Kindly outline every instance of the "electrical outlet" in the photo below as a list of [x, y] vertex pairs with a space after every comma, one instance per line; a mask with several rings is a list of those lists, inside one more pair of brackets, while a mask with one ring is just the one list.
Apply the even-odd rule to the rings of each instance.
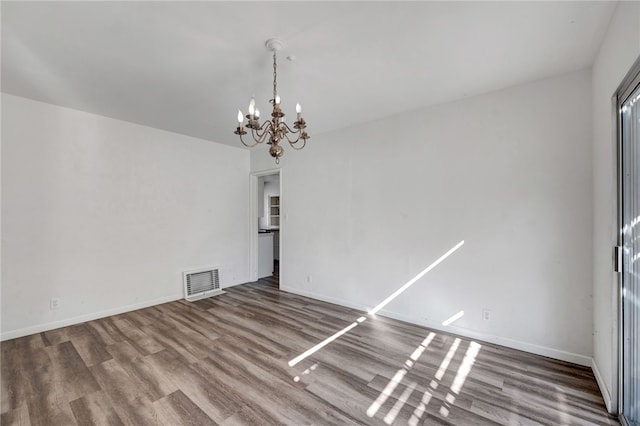
[[491, 318], [491, 311], [487, 310], [488, 309], [483, 309], [482, 314], [482, 319], [485, 321], [489, 321]]
[[60, 299], [58, 298], [51, 298], [50, 301], [50, 309], [53, 310], [58, 309], [60, 304]]

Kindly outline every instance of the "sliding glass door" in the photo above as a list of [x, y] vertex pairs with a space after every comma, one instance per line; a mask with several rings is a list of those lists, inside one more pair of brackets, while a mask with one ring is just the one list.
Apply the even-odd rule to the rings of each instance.
[[620, 175], [619, 189], [621, 221], [620, 243], [622, 247], [621, 302], [621, 410], [623, 421], [629, 425], [640, 426], [640, 341], [639, 337], [640, 329], [640, 88], [637, 77], [620, 98], [622, 102], [619, 109], [620, 137], [620, 155], [619, 159]]

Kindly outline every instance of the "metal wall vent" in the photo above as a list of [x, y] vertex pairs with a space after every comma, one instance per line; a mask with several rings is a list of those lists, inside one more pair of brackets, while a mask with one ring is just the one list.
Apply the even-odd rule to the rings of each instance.
[[220, 289], [219, 274], [219, 269], [215, 268], [207, 268], [203, 269], [183, 272], [183, 278], [185, 293], [185, 299], [189, 301], [193, 301], [225, 293]]

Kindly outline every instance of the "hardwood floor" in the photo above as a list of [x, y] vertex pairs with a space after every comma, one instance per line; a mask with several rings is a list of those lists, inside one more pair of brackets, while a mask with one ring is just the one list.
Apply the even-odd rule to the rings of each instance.
[[[375, 424], [534, 425], [586, 424], [605, 425], [620, 424], [608, 416], [590, 369], [381, 317], [369, 317], [354, 310], [279, 291], [273, 278], [229, 288], [224, 295], [195, 302], [178, 301], [1, 343], [1, 425], [160, 425]], [[290, 368], [289, 362], [341, 330], [349, 330]]]

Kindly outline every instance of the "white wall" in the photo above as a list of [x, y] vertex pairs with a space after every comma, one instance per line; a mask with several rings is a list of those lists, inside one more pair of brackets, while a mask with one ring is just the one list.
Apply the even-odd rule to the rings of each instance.
[[[312, 138], [304, 151], [287, 150], [281, 161], [284, 209], [281, 289], [364, 309], [372, 308], [462, 240], [466, 244], [388, 305], [381, 313], [414, 322], [586, 365], [590, 364], [592, 352], [592, 265], [591, 80], [587, 70], [430, 108], [322, 135], [313, 135], [313, 117], [307, 117]], [[263, 148], [251, 153], [253, 171], [275, 167]], [[465, 315], [448, 328], [440, 324], [463, 309]], [[482, 321], [482, 309], [491, 310], [491, 321]]]
[[[130, 123], [3, 94], [2, 103], [2, 339], [10, 338], [82, 320], [183, 297], [181, 271], [204, 266], [220, 266], [222, 286], [246, 282], [248, 278], [248, 229], [249, 155], [247, 151]], [[54, 296], [60, 299], [59, 310], [50, 310], [49, 302]]]
[[616, 197], [616, 148], [614, 136], [615, 124], [612, 120], [612, 96], [640, 53], [640, 5], [636, 2], [620, 2], [617, 8], [593, 66], [593, 164], [594, 186], [593, 208], [594, 214], [594, 251], [593, 255], [594, 293], [594, 370], [609, 411], [616, 409], [611, 402], [617, 399], [617, 290], [617, 277], [613, 271], [612, 252], [617, 240]]

